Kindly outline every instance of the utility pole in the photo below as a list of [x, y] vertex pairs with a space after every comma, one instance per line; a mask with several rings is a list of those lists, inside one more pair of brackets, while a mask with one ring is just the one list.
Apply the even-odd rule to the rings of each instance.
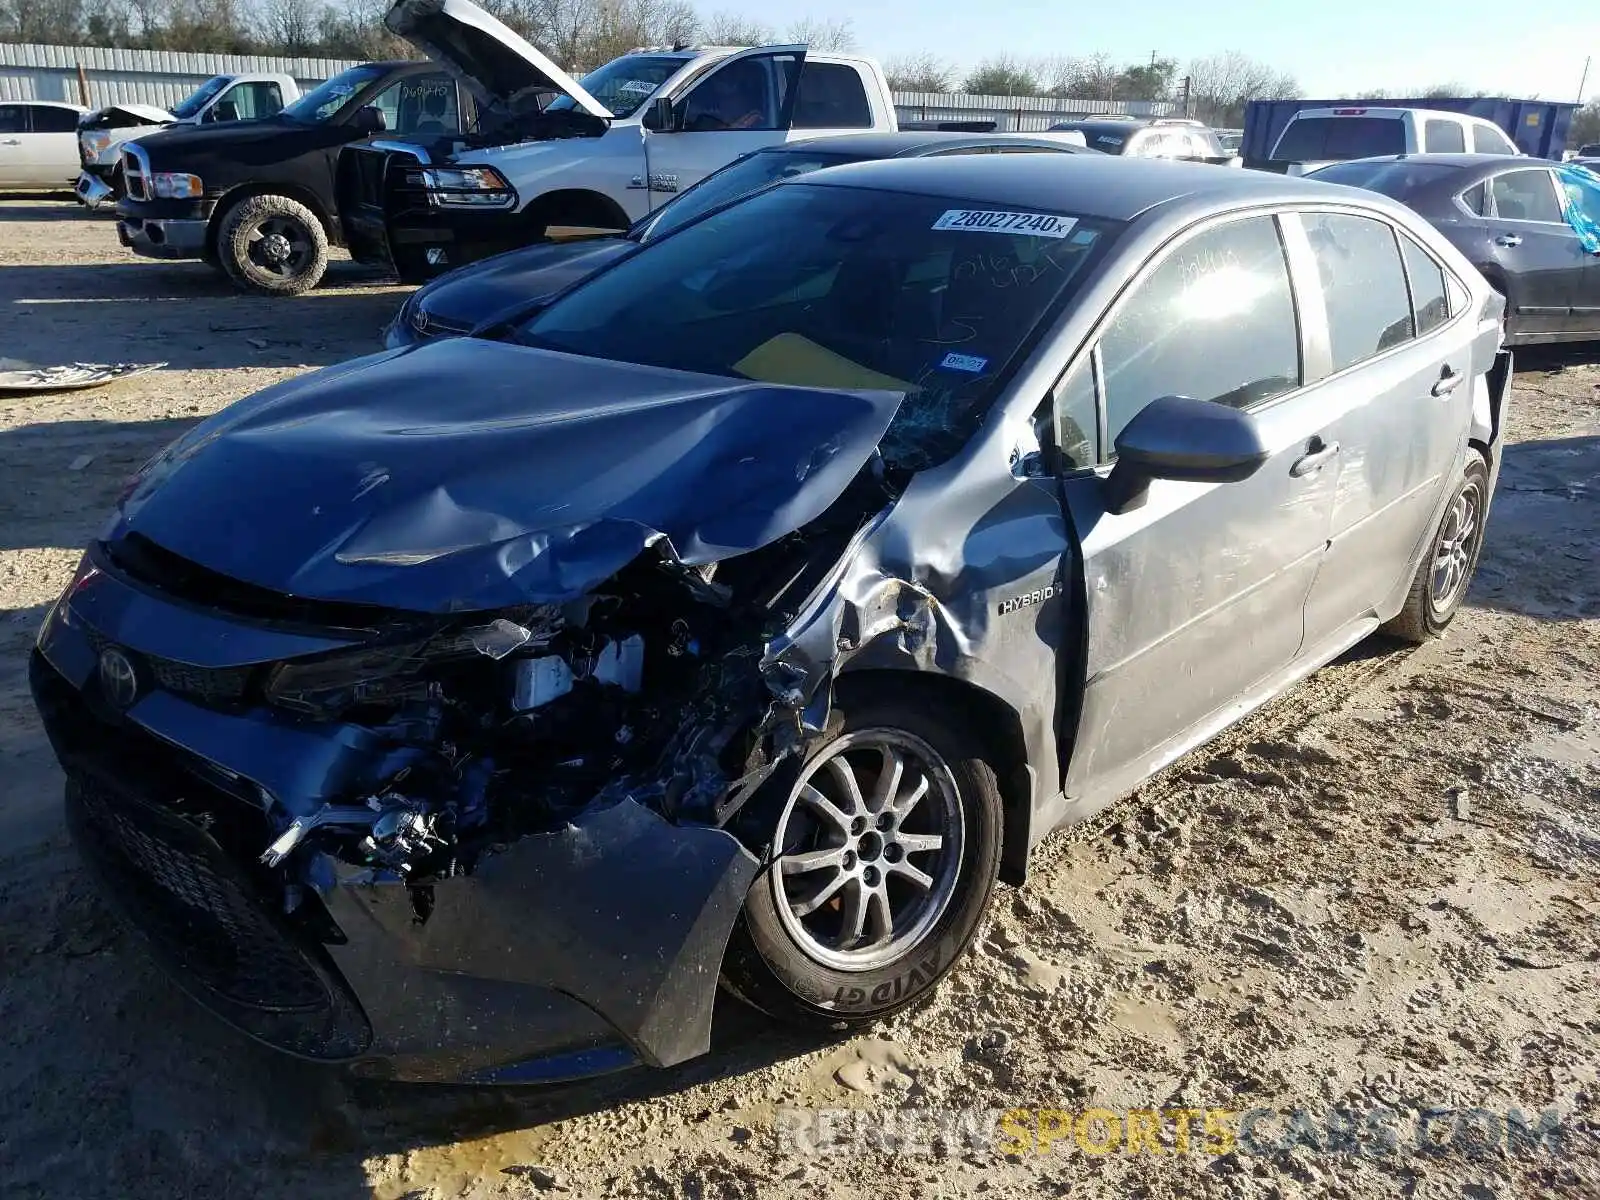
[[1585, 93], [1587, 78], [1592, 60], [1592, 56], [1586, 58], [1583, 72], [1580, 81], [1577, 98], [1577, 104], [1582, 105], [1585, 101]]

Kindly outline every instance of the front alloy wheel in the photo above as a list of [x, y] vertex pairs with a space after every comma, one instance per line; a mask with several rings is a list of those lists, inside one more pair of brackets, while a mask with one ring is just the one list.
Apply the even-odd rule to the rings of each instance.
[[998, 875], [1003, 809], [995, 772], [966, 719], [922, 694], [914, 701], [899, 699], [914, 689], [898, 681], [892, 696], [884, 685], [837, 704], [829, 726], [797, 771], [752, 799], [738, 829], [749, 845], [766, 855], [767, 867], [749, 891], [724, 962], [724, 979], [735, 993], [775, 1017], [806, 1025], [857, 1025], [883, 1017], [926, 996], [959, 959], [974, 936]]
[[898, 958], [926, 934], [948, 907], [959, 875], [964, 836], [956, 784], [948, 767], [930, 747], [901, 730], [868, 729], [841, 737], [808, 765], [785, 806], [776, 831], [776, 868], [767, 875], [784, 929], [807, 955], [821, 964], [843, 971], [866, 971]]

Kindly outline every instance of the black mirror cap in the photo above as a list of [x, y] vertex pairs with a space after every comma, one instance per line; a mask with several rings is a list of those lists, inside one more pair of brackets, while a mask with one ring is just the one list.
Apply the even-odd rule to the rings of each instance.
[[372, 134], [386, 131], [386, 121], [381, 110], [374, 106], [368, 105], [357, 110], [354, 120], [356, 128], [364, 134]]
[[1137, 469], [1148, 477], [1179, 481], [1222, 483], [1237, 482], [1252, 476], [1269, 457], [1256, 422], [1248, 413], [1227, 405], [1172, 394], [1155, 400], [1138, 413], [1114, 439], [1118, 462]]
[[1270, 456], [1254, 419], [1245, 411], [1215, 402], [1174, 395], [1155, 400], [1138, 413], [1115, 438], [1116, 464], [1106, 482], [1105, 508], [1113, 514], [1121, 514], [1142, 506], [1151, 480], [1162, 479], [1185, 482], [1230, 483], [1252, 476]]
[[652, 100], [641, 122], [646, 129], [659, 132], [673, 132], [677, 130], [677, 117], [672, 101], [664, 96]]

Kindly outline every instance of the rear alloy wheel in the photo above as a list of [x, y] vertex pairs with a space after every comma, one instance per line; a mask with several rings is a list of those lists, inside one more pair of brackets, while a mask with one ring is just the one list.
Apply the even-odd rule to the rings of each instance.
[[1486, 463], [1476, 451], [1470, 451], [1460, 479], [1427, 552], [1420, 563], [1403, 611], [1385, 627], [1390, 634], [1418, 643], [1440, 635], [1454, 617], [1465, 597], [1481, 551], [1488, 505], [1488, 473]]
[[240, 288], [275, 295], [298, 296], [318, 284], [329, 262], [327, 237], [320, 220], [304, 204], [280, 195], [257, 195], [240, 201], [224, 215], [217, 237], [217, 255], [226, 273]]
[[880, 700], [863, 704], [837, 719], [829, 739], [812, 753], [775, 807], [770, 864], [751, 889], [724, 971], [735, 992], [774, 1016], [808, 1024], [856, 1024], [878, 1019], [923, 997], [948, 972], [973, 937], [997, 876], [1001, 825], [1000, 796], [993, 771], [971, 739], [930, 712]]

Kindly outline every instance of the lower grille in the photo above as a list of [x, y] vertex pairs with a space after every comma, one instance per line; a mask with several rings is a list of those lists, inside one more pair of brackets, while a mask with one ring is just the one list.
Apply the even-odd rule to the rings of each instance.
[[75, 841], [104, 884], [109, 900], [149, 943], [156, 956], [184, 989], [244, 1032], [278, 1048], [315, 1059], [334, 1060], [359, 1056], [370, 1043], [371, 1031], [359, 1007], [314, 946], [308, 945], [256, 898], [249, 882], [200, 825], [147, 803], [79, 767], [69, 773], [66, 810]]

